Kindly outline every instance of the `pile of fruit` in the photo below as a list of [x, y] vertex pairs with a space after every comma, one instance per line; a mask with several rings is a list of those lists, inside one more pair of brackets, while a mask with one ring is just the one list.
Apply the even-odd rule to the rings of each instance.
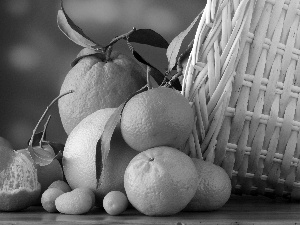
[[[169, 44], [158, 33], [148, 29], [134, 29], [115, 38], [106, 46], [98, 44], [85, 35], [81, 29], [72, 22], [62, 6], [58, 13], [58, 26], [65, 35], [83, 48], [72, 64], [72, 68], [66, 76], [61, 88], [60, 95], [51, 102], [34, 129], [27, 148], [15, 151], [7, 140], [0, 138], [0, 211], [18, 211], [33, 205], [41, 205], [49, 213], [58, 212], [68, 214], [84, 214], [95, 208], [103, 208], [109, 215], [119, 215], [129, 207], [133, 207], [145, 215], [154, 216], [172, 215], [182, 211], [210, 211], [218, 209], [226, 203], [231, 193], [231, 184], [229, 176], [221, 167], [189, 155], [189, 138], [194, 129], [196, 117], [192, 105], [180, 92], [180, 77], [182, 77], [183, 63], [187, 58], [190, 48], [178, 57], [179, 50], [183, 39], [198, 19], [198, 15], [190, 26], [180, 34]], [[43, 132], [36, 132], [41, 122], [45, 117], [49, 108], [57, 101], [62, 124], [68, 136], [65, 144], [47, 141], [45, 133], [50, 117], [46, 121]], [[164, 75], [140, 56], [133, 48], [132, 42], [144, 44], [167, 49], [168, 69]], [[120, 40], [126, 41], [135, 59], [113, 50], [113, 45]], [[141, 64], [147, 65], [145, 69]], [[175, 74], [171, 75], [175, 69]]]

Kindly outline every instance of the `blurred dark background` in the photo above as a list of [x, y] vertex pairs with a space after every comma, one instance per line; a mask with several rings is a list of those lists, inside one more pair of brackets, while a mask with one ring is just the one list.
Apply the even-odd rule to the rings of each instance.
[[[0, 47], [1, 51], [0, 66], [0, 135], [10, 141], [15, 149], [25, 148], [35, 126], [49, 103], [59, 94], [60, 88], [65, 76], [70, 69], [70, 64], [81, 48], [66, 37], [59, 29], [56, 22], [57, 12], [60, 8], [60, 0], [45, 1], [37, 0], [1, 0], [0, 6], [1, 16]], [[134, 27], [152, 29], [159, 33], [169, 42], [189, 25], [206, 4], [206, 0], [166, 0], [162, 1], [158, 0], [64, 0], [64, 8], [71, 19], [90, 37], [98, 43], [105, 45], [114, 37], [127, 32]], [[163, 72], [167, 68], [166, 50], [136, 44], [136, 49], [144, 58]], [[67, 137], [63, 129], [58, 112], [57, 103], [48, 111], [52, 116], [47, 131], [47, 140], [64, 143]], [[197, 27], [197, 23], [183, 43], [182, 51], [192, 39]], [[125, 43], [121, 41], [113, 48], [115, 49], [130, 54]], [[38, 131], [43, 129], [43, 122]]]

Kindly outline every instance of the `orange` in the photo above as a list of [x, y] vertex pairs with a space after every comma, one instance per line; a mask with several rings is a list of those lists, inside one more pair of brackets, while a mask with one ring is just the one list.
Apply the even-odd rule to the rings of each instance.
[[89, 192], [87, 190], [89, 189], [75, 189], [70, 192], [67, 192], [62, 194], [55, 199], [55, 206], [57, 210], [61, 213], [68, 214], [84, 214], [90, 211], [93, 205], [93, 200]]
[[170, 147], [162, 146], [146, 150], [140, 153], [131, 160], [125, 172], [124, 181], [125, 190], [129, 201], [134, 207], [145, 215], [154, 216], [164, 216], [176, 214], [182, 210], [188, 204], [195, 194], [197, 188], [198, 176], [195, 166], [191, 158], [179, 150]]
[[0, 146], [5, 146], [9, 148], [13, 149], [12, 145], [11, 144], [8, 140], [3, 137], [0, 137]]
[[60, 196], [61, 194], [72, 191], [70, 187], [66, 182], [61, 180], [57, 180], [50, 184], [48, 188], [43, 193], [41, 198], [41, 202], [44, 209], [49, 212], [58, 212], [57, 207], [56, 209], [55, 202], [56, 198]]
[[60, 94], [73, 89], [75, 92], [66, 96], [58, 101], [59, 112], [63, 126], [68, 135], [71, 131], [83, 118], [97, 110], [105, 108], [113, 108], [117, 107], [127, 99], [132, 94], [138, 90], [146, 84], [146, 76], [144, 70], [132, 59], [116, 51], [113, 51], [110, 56], [110, 60], [106, 63], [104, 57], [88, 56], [81, 59], [68, 73], [65, 78], [61, 87]]
[[37, 170], [32, 159], [24, 154], [18, 152], [6, 147], [2, 146], [0, 148], [0, 200], [0, 211], [18, 211], [26, 208], [32, 205], [33, 202], [37, 200], [40, 195], [41, 190], [41, 186], [38, 181]]
[[197, 171], [198, 171], [199, 179], [197, 190], [195, 195], [191, 201], [184, 210], [189, 211], [211, 211], [216, 210], [222, 207], [228, 200], [231, 194], [231, 183], [230, 179], [228, 175], [223, 168], [212, 163], [204, 161], [205, 160], [193, 158]]
[[117, 126], [112, 136], [111, 143], [111, 148], [107, 160], [107, 166], [101, 171], [104, 175], [104, 179], [100, 187], [97, 187], [95, 157], [97, 143], [104, 129], [105, 124], [109, 118], [116, 109], [114, 108], [105, 108], [97, 111], [88, 116], [79, 123], [73, 130], [68, 137], [66, 141], [62, 159], [65, 178], [72, 189], [83, 187], [89, 188], [96, 194], [96, 204], [101, 206], [104, 196], [109, 192], [113, 190], [118, 191], [124, 191], [124, 172], [129, 162], [138, 152], [130, 148], [124, 141], [121, 134], [119, 126]]
[[106, 212], [111, 215], [118, 215], [125, 211], [127, 209], [128, 205], [128, 200], [126, 196], [123, 192], [117, 191], [111, 191], [104, 197], [103, 202], [103, 206]]
[[55, 181], [49, 185], [48, 189], [51, 188], [56, 188], [64, 192], [64, 193], [66, 192], [70, 192], [71, 190], [70, 186], [64, 181], [60, 180], [56, 180], [58, 181]]
[[95, 205], [96, 200], [94, 192], [90, 189], [85, 187], [80, 187], [82, 188], [75, 188], [73, 191], [74, 193], [79, 192], [79, 193], [81, 192], [85, 192], [89, 194], [92, 200], [91, 208], [89, 209], [92, 209]]
[[36, 165], [38, 173], [38, 179], [41, 184], [42, 191], [46, 190], [49, 186], [49, 185], [55, 181], [60, 180], [62, 181], [63, 179], [63, 171], [61, 166], [58, 160], [56, 159], [54, 159], [51, 163], [45, 166]]
[[160, 146], [168, 146], [180, 149], [184, 145], [192, 131], [194, 123], [194, 113], [187, 99], [177, 91], [173, 89], [165, 87], [157, 87], [136, 95], [128, 101], [123, 110], [121, 121], [121, 131], [124, 139], [129, 146], [138, 151], [143, 151], [150, 148]]
[[48, 212], [52, 213], [54, 212], [58, 212], [57, 208], [56, 210], [55, 202], [56, 198], [66, 192], [64, 192], [61, 190], [57, 188], [48, 188], [47, 190], [43, 192], [41, 199], [41, 203], [43, 208]]

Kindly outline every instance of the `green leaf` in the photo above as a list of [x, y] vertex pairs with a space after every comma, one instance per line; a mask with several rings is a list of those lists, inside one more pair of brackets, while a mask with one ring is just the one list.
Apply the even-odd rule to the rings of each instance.
[[133, 42], [141, 44], [146, 44], [155, 47], [163, 48], [167, 49], [169, 45], [169, 43], [159, 34], [153, 30], [149, 29], [137, 29], [139, 30], [135, 30], [129, 34], [128, 39], [129, 42]]
[[[53, 161], [54, 159], [58, 159], [61, 163], [63, 148], [64, 150], [64, 144], [48, 141], [44, 140], [46, 139], [46, 134], [45, 136], [46, 128], [45, 130], [34, 134], [32, 143], [31, 147], [29, 144], [28, 149], [28, 150], [34, 162], [42, 166], [47, 165]], [[50, 150], [46, 150], [46, 148], [50, 148]], [[28, 143], [28, 145], [30, 141], [29, 139]], [[54, 153], [52, 155], [51, 151], [52, 152]]]
[[193, 21], [188, 27], [177, 36], [173, 39], [168, 48], [167, 51], [166, 55], [167, 55], [169, 65], [168, 66], [168, 71], [171, 71], [176, 64], [177, 57], [182, 43], [185, 37], [189, 32], [197, 21], [202, 12], [193, 20]]
[[36, 164], [43, 166], [50, 164], [53, 160], [54, 159], [60, 159], [62, 158], [62, 154], [61, 152], [64, 147], [64, 145], [58, 143], [46, 141], [46, 132], [48, 124], [50, 120], [51, 116], [49, 116], [46, 122], [45, 122], [43, 131], [41, 132], [36, 133], [36, 131], [39, 125], [45, 116], [51, 106], [60, 98], [64, 96], [73, 92], [74, 91], [70, 91], [65, 93], [64, 93], [55, 98], [47, 107], [37, 124], [33, 131], [33, 133], [29, 141], [28, 142], [28, 146], [27, 150], [28, 150], [31, 157]]
[[97, 44], [83, 32], [83, 30], [74, 23], [69, 17], [66, 13], [63, 7], [63, 1], [61, 0], [61, 8], [58, 12], [57, 19], [57, 23], [60, 30], [71, 40], [75, 43], [83, 47], [87, 47], [91, 48], [94, 46], [100, 46]]
[[95, 56], [102, 60], [103, 61], [105, 61], [105, 54], [102, 52], [98, 50], [87, 48], [85, 48], [81, 50], [73, 61], [72, 60], [71, 66], [73, 67], [83, 58], [87, 56]]
[[133, 51], [132, 53], [135, 58], [140, 62], [150, 67], [150, 74], [154, 79], [157, 83], [159, 85], [161, 85], [165, 78], [164, 74], [160, 72], [160, 71], [145, 60], [139, 53], [134, 50]]
[[136, 59], [140, 62], [150, 67], [151, 69], [150, 74], [154, 79], [157, 83], [159, 86], [163, 82], [165, 78], [164, 74], [163, 74], [157, 69], [144, 59], [138, 52], [134, 50], [133, 46], [128, 42], [127, 43], [131, 52], [135, 58]]
[[[28, 150], [30, 154], [30, 155], [36, 164], [41, 165], [39, 166], [44, 166], [50, 164], [56, 156], [55, 155], [55, 154], [50, 151], [44, 150], [44, 148], [39, 146], [28, 146]], [[46, 146], [49, 147], [51, 148], [51, 146]]]
[[97, 143], [96, 148], [96, 154], [95, 158], [96, 158], [95, 162], [96, 168], [96, 178], [98, 187], [100, 187], [102, 182], [104, 178], [104, 174], [103, 172], [106, 166], [107, 157], [108, 157], [110, 149], [110, 142], [114, 131], [121, 119], [122, 112], [127, 102], [134, 96], [138, 94], [147, 90], [148, 90], [146, 85], [140, 89], [133, 94], [123, 103], [118, 107], [110, 117], [104, 127], [104, 130], [100, 138]]
[[49, 140], [48, 145], [49, 145], [51, 146], [56, 156], [58, 157], [60, 157], [56, 155], [59, 155], [63, 152], [64, 148], [65, 145], [60, 143], [54, 142], [50, 142]]
[[125, 103], [123, 103], [118, 107], [110, 117], [105, 125], [104, 130], [98, 142], [97, 141], [96, 152], [96, 177], [98, 186], [101, 186], [103, 180], [105, 176], [103, 172], [106, 166], [107, 159], [110, 149], [110, 144], [111, 138], [115, 129], [121, 118], [121, 113], [124, 107]]

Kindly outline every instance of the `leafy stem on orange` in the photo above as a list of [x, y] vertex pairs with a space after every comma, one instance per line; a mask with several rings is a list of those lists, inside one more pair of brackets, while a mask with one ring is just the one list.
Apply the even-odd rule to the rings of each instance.
[[32, 147], [33, 142], [33, 138], [36, 132], [36, 131], [40, 124], [42, 120], [43, 120], [51, 106], [56, 102], [62, 97], [66, 95], [74, 92], [74, 90], [69, 90], [69, 91], [60, 95], [54, 99], [52, 101], [47, 107], [46, 109], [39, 120], [34, 129], [30, 140], [29, 142], [29, 146]]
[[148, 90], [153, 88], [153, 86], [150, 79], [151, 74], [150, 76], [151, 67], [147, 65], [147, 84]]
[[148, 86], [148, 84], [147, 84], [141, 88], [133, 94], [127, 98], [127, 100], [122, 103], [110, 117], [105, 125], [104, 130], [100, 138], [97, 143], [95, 160], [96, 172], [96, 178], [98, 187], [100, 187], [104, 179], [104, 175], [102, 172], [103, 168], [105, 168], [107, 159], [110, 149], [110, 142], [114, 131], [118, 123], [121, 119], [122, 113], [125, 106], [128, 101], [134, 96], [140, 93], [145, 91]]
[[107, 46], [105, 46], [103, 50], [106, 52], [108, 48], [112, 46], [117, 42], [122, 39], [128, 40], [129, 36], [134, 32], [136, 31], [136, 29], [134, 26], [129, 32], [125, 33], [114, 38], [112, 40]]
[[42, 143], [45, 139], [44, 140], [45, 136], [46, 130], [49, 122], [51, 118], [51, 115], [49, 115], [47, 120], [45, 124], [44, 123], [44, 128], [42, 134], [42, 136], [39, 142], [39, 146], [42, 147]]

